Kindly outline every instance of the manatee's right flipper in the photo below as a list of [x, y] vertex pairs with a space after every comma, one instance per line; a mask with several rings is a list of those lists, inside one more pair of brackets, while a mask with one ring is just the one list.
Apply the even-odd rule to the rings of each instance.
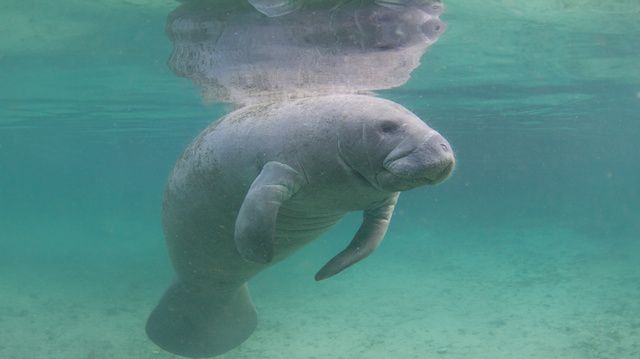
[[209, 357], [221, 354], [234, 348], [239, 345], [249, 337], [257, 325], [257, 315], [253, 304], [250, 298], [247, 285], [229, 290], [204, 292], [191, 288], [178, 281], [168, 289], [159, 303], [151, 314], [147, 322], [146, 331], [149, 338], [162, 349], [175, 354], [192, 358], [200, 358]]
[[338, 254], [322, 267], [315, 276], [316, 281], [325, 279], [338, 273], [366, 257], [374, 251], [383, 239], [385, 235], [399, 195], [398, 191], [385, 201], [365, 210], [363, 216], [363, 221], [359, 229], [347, 248]]
[[273, 242], [275, 234], [276, 220], [280, 206], [297, 192], [304, 183], [304, 176], [289, 166], [275, 161], [265, 163], [260, 173], [253, 182], [240, 208], [236, 221], [234, 238], [238, 252], [246, 260], [258, 263], [269, 263], [273, 257]]

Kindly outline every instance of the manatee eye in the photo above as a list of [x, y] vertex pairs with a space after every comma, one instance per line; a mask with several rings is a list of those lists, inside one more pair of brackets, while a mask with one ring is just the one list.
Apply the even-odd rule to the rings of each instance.
[[380, 126], [380, 130], [385, 133], [391, 133], [396, 131], [399, 127], [400, 126], [396, 123], [392, 121], [383, 121]]

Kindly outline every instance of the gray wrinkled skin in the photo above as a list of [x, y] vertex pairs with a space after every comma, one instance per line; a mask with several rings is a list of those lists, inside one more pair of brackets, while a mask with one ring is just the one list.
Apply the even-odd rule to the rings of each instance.
[[447, 27], [439, 18], [443, 8], [441, 1], [417, 0], [357, 1], [328, 0], [305, 1], [293, 11], [282, 16], [268, 17], [255, 10], [245, 1], [232, 0], [226, 1], [195, 0], [187, 2], [172, 12], [167, 21], [167, 33], [174, 47], [169, 63], [175, 73], [188, 78], [202, 87], [205, 99], [243, 105], [334, 93], [361, 93], [400, 86], [408, 80], [411, 72], [420, 64], [420, 59], [430, 46], [435, 43]]
[[[349, 211], [363, 211], [363, 223], [348, 247], [331, 260], [316, 275], [317, 281], [329, 277], [367, 256], [376, 248], [384, 236], [400, 191], [440, 182], [449, 176], [454, 166], [453, 152], [444, 138], [409, 111], [390, 101], [364, 95], [332, 95], [275, 104], [245, 107], [226, 116], [203, 131], [186, 150], [176, 164], [167, 186], [163, 208], [163, 225], [169, 252], [178, 277], [149, 319], [147, 331], [152, 340], [168, 351], [192, 357], [216, 355], [237, 346], [250, 335], [256, 324], [255, 310], [249, 298], [246, 283], [256, 273], [285, 258], [329, 229]], [[235, 318], [231, 323], [222, 318]]]

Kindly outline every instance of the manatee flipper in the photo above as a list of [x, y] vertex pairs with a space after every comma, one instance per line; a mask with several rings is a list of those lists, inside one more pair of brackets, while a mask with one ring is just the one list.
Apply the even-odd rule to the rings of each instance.
[[304, 182], [304, 176], [289, 166], [278, 162], [273, 161], [265, 164], [260, 173], [253, 182], [241, 206], [236, 220], [234, 237], [237, 250], [244, 259], [258, 263], [269, 263], [273, 257], [273, 242], [275, 234], [276, 220], [280, 206], [300, 189]]
[[257, 315], [249, 294], [247, 284], [235, 288], [215, 291], [203, 291], [199, 289], [192, 288], [181, 282], [176, 282], [165, 293], [163, 297], [151, 314], [146, 325], [146, 331], [149, 338], [161, 348], [172, 353], [192, 358], [201, 358], [215, 356], [230, 350], [244, 342], [253, 332], [257, 324]]
[[383, 239], [385, 235], [399, 195], [399, 193], [395, 193], [392, 197], [376, 206], [364, 211], [363, 216], [363, 221], [359, 229], [347, 248], [342, 251], [321, 268], [315, 276], [315, 280], [319, 281], [325, 279], [334, 275], [364, 258], [374, 251]]

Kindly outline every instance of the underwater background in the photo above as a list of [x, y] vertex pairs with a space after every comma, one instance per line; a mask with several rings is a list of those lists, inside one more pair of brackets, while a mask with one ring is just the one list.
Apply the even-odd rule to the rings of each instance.
[[[640, 3], [636, 0], [448, 0], [442, 18], [449, 27], [424, 58], [407, 85], [379, 94], [404, 105], [445, 136], [456, 151], [457, 167], [451, 178], [440, 186], [419, 188], [402, 194], [386, 239], [372, 256], [335, 277], [319, 283], [313, 280], [314, 273], [349, 242], [359, 223], [359, 214], [350, 215], [326, 235], [249, 282], [259, 316], [258, 328], [249, 340], [220, 358], [640, 358]], [[166, 16], [178, 3], [171, 1], [132, 0], [61, 1], [1, 0], [0, 5], [0, 359], [53, 358], [178, 358], [157, 348], [144, 334], [144, 322], [173, 275], [162, 235], [160, 216], [163, 187], [177, 157], [200, 131], [231, 108], [203, 103], [194, 84], [173, 74], [166, 64], [172, 46], [164, 32]]]

